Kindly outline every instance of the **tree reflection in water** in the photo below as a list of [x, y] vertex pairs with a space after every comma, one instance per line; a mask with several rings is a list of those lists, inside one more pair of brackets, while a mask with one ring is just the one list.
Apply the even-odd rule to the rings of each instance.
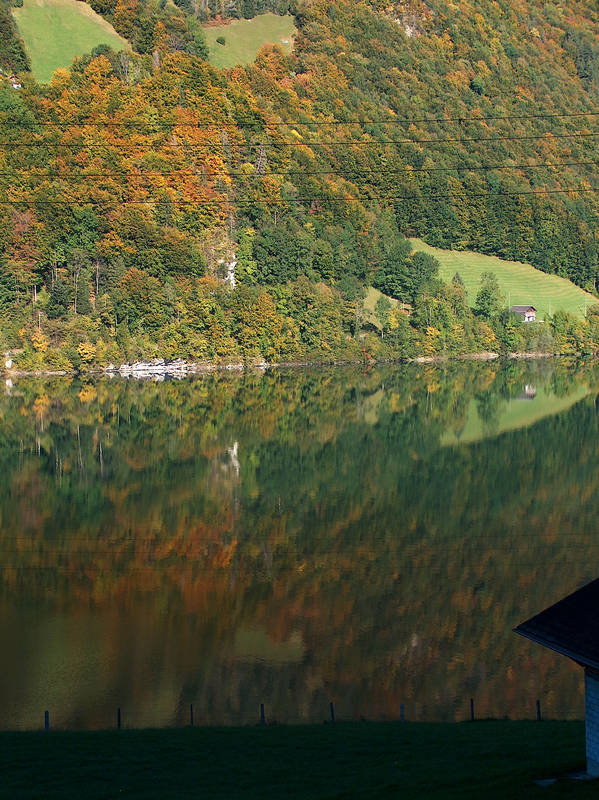
[[58, 727], [111, 727], [116, 706], [122, 706], [126, 725], [185, 724], [192, 701], [200, 724], [254, 723], [262, 701], [269, 716], [282, 722], [321, 721], [334, 699], [338, 717], [399, 718], [401, 703], [411, 719], [449, 720], [465, 718], [474, 695], [478, 716], [532, 717], [539, 697], [545, 716], [583, 716], [580, 676], [565, 660], [514, 638], [511, 627], [596, 575], [596, 524], [599, 517], [598, 366], [539, 360], [532, 363], [482, 363], [212, 375], [179, 382], [137, 383], [118, 380], [20, 380], [0, 398], [0, 630], [3, 646], [0, 687], [0, 726], [11, 728], [39, 727], [46, 707]]

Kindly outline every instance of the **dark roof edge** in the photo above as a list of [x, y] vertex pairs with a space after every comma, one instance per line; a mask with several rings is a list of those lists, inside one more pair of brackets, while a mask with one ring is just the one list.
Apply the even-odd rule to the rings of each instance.
[[545, 647], [566, 656], [582, 666], [588, 666], [599, 671], [599, 662], [585, 658], [580, 655], [552, 643], [523, 629], [522, 626], [518, 626], [511, 630], [516, 633]]

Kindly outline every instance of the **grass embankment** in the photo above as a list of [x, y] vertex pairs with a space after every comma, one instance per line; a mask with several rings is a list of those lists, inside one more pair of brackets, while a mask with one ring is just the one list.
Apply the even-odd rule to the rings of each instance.
[[537, 319], [543, 320], [546, 313], [553, 313], [558, 310], [570, 312], [580, 318], [584, 318], [585, 308], [597, 302], [597, 298], [581, 289], [568, 280], [554, 275], [547, 274], [527, 264], [505, 260], [468, 251], [456, 251], [439, 249], [431, 246], [418, 239], [410, 239], [414, 249], [430, 253], [436, 257], [440, 264], [440, 277], [448, 283], [458, 271], [465, 285], [470, 305], [473, 306], [480, 286], [481, 275], [485, 272], [495, 273], [502, 291], [511, 305], [532, 304], [537, 310]]
[[100, 44], [105, 44], [117, 51], [130, 48], [129, 44], [119, 36], [111, 25], [94, 11], [87, 3], [74, 0], [24, 0], [24, 5], [20, 8], [13, 8], [12, 12], [30, 58], [32, 73], [38, 82], [49, 82], [54, 71], [61, 67], [69, 67], [75, 57], [84, 55]]
[[598, 796], [599, 784], [563, 780], [545, 789], [535, 785], [533, 780], [562, 774], [584, 766], [584, 724], [568, 722], [499, 722], [453, 724], [349, 723], [317, 726], [68, 733], [0, 733], [0, 798], [60, 798], [64, 800], [126, 797], [146, 800], [189, 797], [228, 798], [300, 797], [305, 798], [473, 798], [522, 800], [559, 797], [584, 798]]
[[393, 308], [399, 305], [399, 301], [389, 296], [384, 295], [377, 289], [369, 286], [363, 301], [363, 313], [364, 315], [363, 322], [367, 322], [371, 324], [376, 328], [380, 330], [381, 328], [381, 324], [376, 314], [376, 305], [378, 300], [382, 297], [386, 297]]
[[[209, 59], [211, 63], [220, 68], [226, 68], [241, 64], [249, 64], [255, 59], [261, 47], [267, 44], [279, 44], [286, 53], [291, 52], [296, 29], [291, 16], [282, 16], [271, 13], [266, 13], [249, 20], [233, 20], [229, 24], [217, 26], [212, 25], [206, 26], [204, 30], [209, 50]], [[215, 40], [219, 37], [224, 37], [226, 43], [222, 45]]]

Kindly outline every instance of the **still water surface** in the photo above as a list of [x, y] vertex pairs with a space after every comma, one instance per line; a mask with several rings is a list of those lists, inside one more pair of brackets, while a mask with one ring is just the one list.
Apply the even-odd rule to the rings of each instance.
[[450, 720], [466, 718], [472, 696], [480, 716], [531, 717], [538, 697], [547, 716], [582, 717], [581, 675], [568, 661], [512, 634], [514, 625], [598, 575], [599, 465], [599, 365], [543, 361], [503, 365], [484, 363], [212, 375], [161, 383], [20, 379], [0, 396], [0, 728], [39, 728], [47, 708], [54, 727], [113, 727], [119, 706], [126, 726], [186, 725], [193, 702], [197, 724], [249, 724], [257, 722], [261, 702], [271, 722], [322, 721], [334, 700], [338, 718], [398, 718], [403, 703], [407, 719]]

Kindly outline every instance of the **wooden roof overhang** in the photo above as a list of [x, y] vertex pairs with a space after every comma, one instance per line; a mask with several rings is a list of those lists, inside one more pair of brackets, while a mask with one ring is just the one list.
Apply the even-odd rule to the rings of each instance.
[[599, 579], [596, 579], [514, 628], [514, 632], [568, 657], [580, 665], [599, 671]]

